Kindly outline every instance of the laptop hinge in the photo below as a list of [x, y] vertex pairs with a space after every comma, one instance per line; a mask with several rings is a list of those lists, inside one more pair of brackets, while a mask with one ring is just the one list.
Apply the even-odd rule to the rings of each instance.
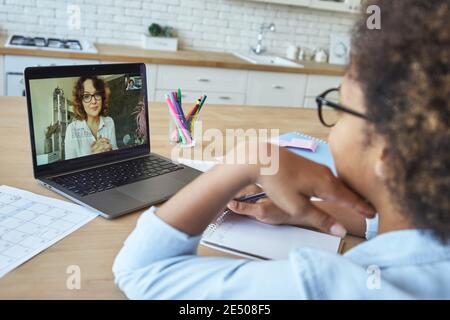
[[98, 165], [85, 168], [82, 169], [72, 170], [66, 172], [53, 175], [49, 175], [40, 177], [37, 177], [37, 179], [51, 179], [56, 177], [74, 173], [86, 171], [92, 169], [98, 168], [111, 165], [114, 164], [126, 162], [137, 159], [147, 157], [152, 154], [150, 153], [147, 154], [130, 158], [122, 160], [110, 162], [103, 164]]

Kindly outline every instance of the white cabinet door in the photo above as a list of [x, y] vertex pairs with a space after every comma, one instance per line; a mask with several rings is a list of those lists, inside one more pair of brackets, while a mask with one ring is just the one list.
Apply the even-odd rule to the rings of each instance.
[[[245, 94], [239, 93], [208, 93], [207, 96], [206, 104], [211, 104], [234, 105], [241, 105], [245, 104]], [[186, 104], [193, 104], [203, 93], [200, 91], [183, 91], [182, 96], [183, 106], [186, 106]], [[168, 92], [165, 90], [157, 90], [155, 96], [155, 101], [161, 102], [165, 102], [165, 96]]]
[[274, 3], [291, 5], [298, 6], [309, 6], [311, 0], [250, 0], [253, 1], [269, 3]]
[[148, 101], [156, 101], [155, 98], [156, 91], [157, 77], [158, 68], [156, 64], [146, 64], [147, 91]]
[[322, 0], [311, 0], [309, 7], [316, 9], [328, 10], [333, 11], [351, 13], [355, 13], [359, 12], [361, 1], [362, 0], [340, 0], [336, 1]]
[[[202, 94], [202, 92], [196, 91], [183, 91], [182, 94], [182, 100], [184, 107], [186, 103], [189, 104], [194, 103]], [[166, 100], [165, 96], [169, 92], [165, 90], [156, 90], [155, 97], [155, 101], [160, 102], [165, 102]]]
[[158, 67], [157, 84], [156, 85], [158, 90], [164, 90], [168, 91], [180, 88], [184, 91], [195, 91], [202, 92], [208, 95], [215, 93], [245, 93], [247, 81], [247, 71], [217, 68], [192, 67], [165, 65], [159, 65]]
[[317, 104], [315, 100], [315, 98], [311, 97], [306, 97], [305, 100], [303, 107], [305, 108], [309, 108], [314, 109], [312, 108], [317, 108]]
[[302, 106], [305, 94], [306, 80], [308, 76], [301, 74], [295, 74], [271, 72], [250, 71], [249, 76], [246, 105], [267, 106], [277, 106], [298, 107]]
[[351, 13], [358, 13], [360, 9], [362, 0], [309, 0], [249, 0], [254, 1], [268, 3], [273, 3], [290, 5], [307, 7], [322, 10]]
[[21, 74], [16, 74], [8, 73], [6, 76], [6, 95], [9, 96], [25, 96], [25, 91], [24, 76]]
[[342, 77], [334, 76], [313, 75], [309, 75], [307, 82], [305, 96], [305, 100], [303, 106], [307, 108], [316, 108], [315, 98], [322, 93], [327, 90], [333, 88], [339, 87], [342, 81]]
[[4, 95], [5, 89], [5, 80], [4, 63], [4, 56], [2, 55], [0, 55], [0, 96]]
[[99, 60], [82, 59], [69, 59], [63, 58], [41, 57], [30, 56], [12, 55], [6, 55], [4, 62], [5, 72], [23, 72], [26, 67], [41, 66], [48, 66], [71, 65], [99, 64]]
[[322, 93], [326, 90], [335, 87], [339, 87], [342, 81], [342, 77], [334, 76], [311, 75], [309, 74], [306, 89], [306, 97], [314, 97]]

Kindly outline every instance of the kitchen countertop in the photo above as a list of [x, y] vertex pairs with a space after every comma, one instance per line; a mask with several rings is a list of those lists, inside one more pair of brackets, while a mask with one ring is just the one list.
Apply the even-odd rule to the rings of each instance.
[[321, 64], [310, 62], [300, 62], [306, 67], [302, 68], [253, 64], [239, 58], [230, 53], [199, 51], [181, 50], [174, 52], [148, 50], [138, 47], [119, 45], [103, 44], [95, 43], [98, 53], [68, 52], [26, 49], [19, 48], [5, 47], [7, 36], [0, 36], [0, 55], [22, 55], [48, 57], [53, 57], [79, 59], [91, 59], [110, 62], [142, 62], [152, 64], [161, 64], [208, 67], [249, 70], [307, 74], [338, 76], [344, 75], [346, 67], [338, 65]]

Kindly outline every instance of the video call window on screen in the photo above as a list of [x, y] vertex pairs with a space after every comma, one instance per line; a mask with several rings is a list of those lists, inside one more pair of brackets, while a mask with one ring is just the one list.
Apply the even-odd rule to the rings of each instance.
[[140, 75], [115, 74], [109, 75], [72, 77], [30, 80], [30, 94], [32, 107], [37, 165], [41, 165], [137, 146], [148, 142], [146, 117], [142, 90], [142, 80]]

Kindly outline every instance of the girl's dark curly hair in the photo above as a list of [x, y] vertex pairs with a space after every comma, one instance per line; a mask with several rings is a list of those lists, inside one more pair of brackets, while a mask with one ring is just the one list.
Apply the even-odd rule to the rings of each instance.
[[355, 70], [355, 77], [361, 86], [364, 93], [368, 116], [374, 123], [374, 131], [384, 137], [388, 145], [387, 161], [388, 165], [387, 185], [396, 204], [416, 227], [430, 229], [443, 242], [450, 240], [450, 56], [450, 0], [370, 0], [365, 2], [365, 7], [376, 4], [381, 10], [381, 30], [369, 30], [366, 24], [367, 15], [362, 15], [355, 27], [352, 43], [351, 69]]
[[95, 76], [81, 76], [77, 81], [74, 87], [73, 92], [73, 103], [74, 115], [77, 120], [87, 120], [87, 115], [84, 109], [82, 101], [82, 97], [84, 92], [84, 82], [87, 80], [92, 80], [95, 89], [102, 94], [102, 107], [100, 115], [107, 116], [109, 111], [109, 107], [110, 89], [105, 81]]

